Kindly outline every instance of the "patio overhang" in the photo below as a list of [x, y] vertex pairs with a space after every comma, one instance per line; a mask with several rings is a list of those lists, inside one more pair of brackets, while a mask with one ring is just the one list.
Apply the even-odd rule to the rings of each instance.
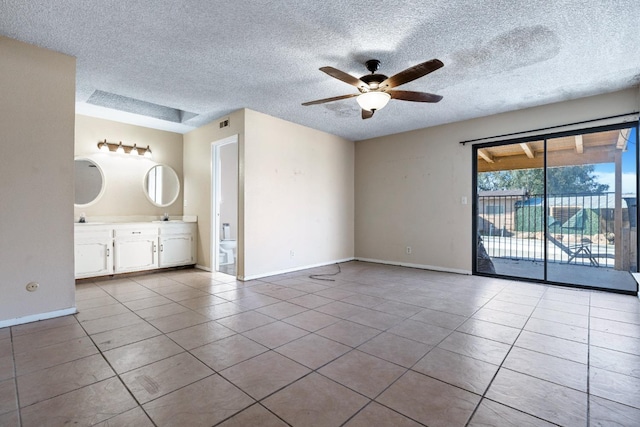
[[[588, 134], [562, 137], [550, 139], [547, 149], [547, 167], [584, 165], [616, 162], [616, 153], [620, 153], [626, 149], [630, 128], [607, 131]], [[544, 161], [544, 140], [510, 144], [492, 147], [477, 149], [477, 172], [493, 172], [507, 170], [542, 168]]]

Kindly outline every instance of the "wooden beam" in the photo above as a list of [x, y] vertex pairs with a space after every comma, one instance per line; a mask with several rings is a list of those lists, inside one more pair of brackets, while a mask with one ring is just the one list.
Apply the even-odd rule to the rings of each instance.
[[520, 143], [520, 145], [523, 150], [527, 156], [528, 158], [533, 159], [534, 157], [534, 153], [528, 143]]
[[583, 142], [583, 138], [581, 134], [580, 135], [576, 135], [575, 138], [576, 152], [579, 154], [583, 154], [584, 150]]
[[626, 150], [627, 145], [630, 132], [631, 128], [628, 128], [620, 130], [617, 141], [616, 146], [617, 149], [622, 150]]
[[[551, 167], [558, 166], [584, 165], [588, 164], [611, 163], [615, 162], [615, 153], [620, 150], [613, 150], [611, 146], [591, 147], [581, 155], [577, 155], [573, 150], [569, 150], [549, 153], [547, 159], [547, 165]], [[542, 157], [538, 157], [531, 159], [524, 154], [516, 156], [493, 157], [493, 163], [479, 161], [477, 167], [479, 172], [541, 168], [543, 167], [543, 161]]]
[[485, 150], [483, 149], [478, 149], [477, 151], [479, 156], [487, 162], [490, 163], [494, 163], [493, 157]]

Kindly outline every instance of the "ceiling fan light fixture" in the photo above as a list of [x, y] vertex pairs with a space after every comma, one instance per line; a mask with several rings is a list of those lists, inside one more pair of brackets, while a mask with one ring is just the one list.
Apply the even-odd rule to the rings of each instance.
[[363, 110], [370, 111], [376, 111], [384, 108], [391, 98], [389, 94], [385, 92], [367, 92], [362, 94], [357, 97], [357, 101]]

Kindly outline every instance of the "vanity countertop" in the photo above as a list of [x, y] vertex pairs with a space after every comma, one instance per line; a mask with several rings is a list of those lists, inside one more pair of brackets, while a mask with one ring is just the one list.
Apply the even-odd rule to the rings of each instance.
[[193, 223], [197, 223], [197, 216], [193, 215], [187, 215], [183, 216], [176, 216], [167, 220], [158, 219], [158, 216], [139, 216], [117, 217], [87, 217], [86, 222], [79, 222], [78, 218], [74, 219], [74, 224], [80, 226], [103, 225], [116, 225], [120, 226], [124, 225], [161, 224], [172, 224]]

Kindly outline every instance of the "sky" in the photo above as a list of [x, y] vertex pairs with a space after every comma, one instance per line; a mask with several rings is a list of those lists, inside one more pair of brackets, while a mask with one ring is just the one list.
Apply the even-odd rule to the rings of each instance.
[[[631, 132], [628, 139], [627, 150], [623, 153], [622, 164], [623, 173], [622, 180], [622, 194], [636, 194], [636, 165], [637, 145], [636, 128], [632, 128]], [[614, 191], [615, 169], [614, 163], [608, 163], [595, 165], [594, 175], [599, 183], [609, 185], [609, 191]]]

